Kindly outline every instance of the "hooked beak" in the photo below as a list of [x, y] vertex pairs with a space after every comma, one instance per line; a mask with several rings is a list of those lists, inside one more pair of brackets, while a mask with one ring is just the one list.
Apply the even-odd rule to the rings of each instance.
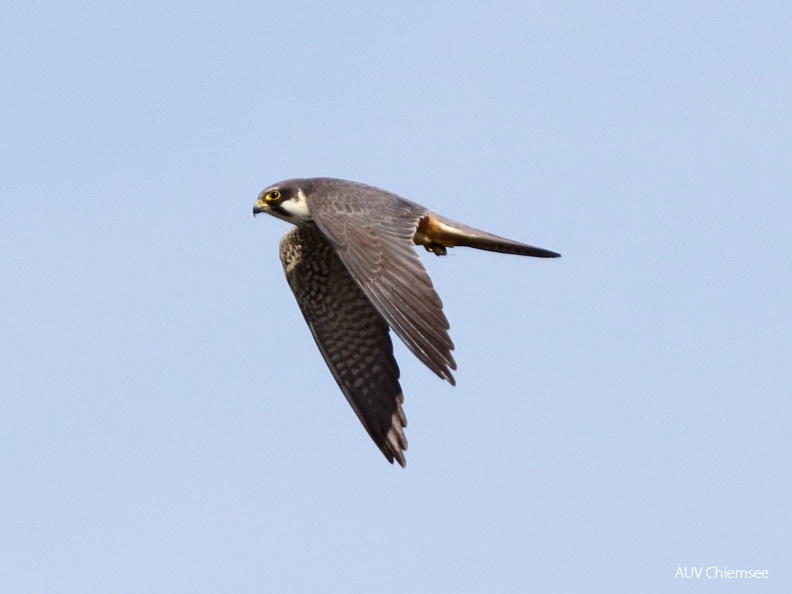
[[254, 205], [252, 211], [254, 216], [260, 213], [268, 211], [268, 207], [263, 199], [258, 199]]

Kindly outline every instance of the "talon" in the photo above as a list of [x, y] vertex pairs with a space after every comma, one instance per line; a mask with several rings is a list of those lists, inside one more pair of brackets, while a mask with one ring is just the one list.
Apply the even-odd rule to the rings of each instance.
[[437, 243], [425, 243], [424, 246], [426, 250], [433, 253], [438, 256], [443, 256], [447, 255], [447, 251], [446, 247], [441, 244]]

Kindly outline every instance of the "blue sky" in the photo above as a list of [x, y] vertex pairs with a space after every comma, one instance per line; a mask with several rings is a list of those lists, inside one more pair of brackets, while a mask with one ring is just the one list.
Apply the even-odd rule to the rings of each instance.
[[[355, 592], [694, 591], [787, 592], [792, 584], [791, 365], [792, 305], [792, 8], [783, 2], [432, 2], [131, 3], [9, 2], [0, 7], [0, 191], [0, 583], [7, 592]], [[337, 389], [310, 337], [281, 271], [276, 245], [287, 224], [250, 213], [257, 192], [281, 178], [321, 175], [354, 179], [389, 189], [455, 220], [563, 253], [562, 260], [535, 260], [458, 249], [449, 257], [422, 256], [446, 307], [459, 365], [455, 389], [440, 381], [398, 344], [410, 444], [406, 470], [387, 464]], [[768, 569], [767, 580], [675, 580], [678, 567]]]

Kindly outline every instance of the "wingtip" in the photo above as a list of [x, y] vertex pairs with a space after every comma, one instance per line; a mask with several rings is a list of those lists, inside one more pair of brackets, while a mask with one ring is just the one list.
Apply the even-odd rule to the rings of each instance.
[[406, 450], [406, 441], [404, 444], [404, 449], [399, 448], [398, 446], [394, 447], [392, 442], [388, 439], [387, 447], [382, 449], [383, 452], [388, 460], [391, 464], [398, 463], [402, 468], [406, 468], [406, 459], [404, 453]]
[[404, 430], [407, 425], [407, 420], [402, 407], [404, 400], [403, 394], [399, 393], [396, 398], [397, 407], [391, 417], [391, 425], [385, 436], [384, 442], [381, 447], [383, 452], [393, 465], [394, 460], [403, 468], [407, 465], [404, 453], [408, 448], [408, 444]]
[[550, 250], [533, 246], [526, 245], [524, 249], [517, 253], [521, 255], [536, 257], [541, 258], [560, 258], [561, 254], [557, 252]]

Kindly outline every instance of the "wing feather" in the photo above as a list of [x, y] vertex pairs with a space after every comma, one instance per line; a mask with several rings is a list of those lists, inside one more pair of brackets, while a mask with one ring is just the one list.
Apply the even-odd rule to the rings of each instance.
[[408, 448], [404, 432], [407, 422], [402, 408], [403, 396], [399, 381], [400, 372], [393, 354], [388, 325], [354, 280], [332, 246], [319, 231], [309, 226], [301, 226], [290, 230], [281, 241], [280, 255], [287, 279], [318, 347], [336, 381], [368, 433], [389, 461], [405, 465], [404, 451]]
[[451, 370], [457, 369], [451, 353], [453, 344], [448, 333], [449, 323], [442, 310], [442, 303], [416, 250], [413, 240], [420, 219], [430, 213], [428, 209], [389, 192], [360, 183], [335, 180], [333, 184], [311, 184], [318, 180], [308, 180], [304, 189], [313, 221], [333, 246], [351, 275], [382, 316], [411, 351], [434, 373], [453, 384], [454, 380]]

